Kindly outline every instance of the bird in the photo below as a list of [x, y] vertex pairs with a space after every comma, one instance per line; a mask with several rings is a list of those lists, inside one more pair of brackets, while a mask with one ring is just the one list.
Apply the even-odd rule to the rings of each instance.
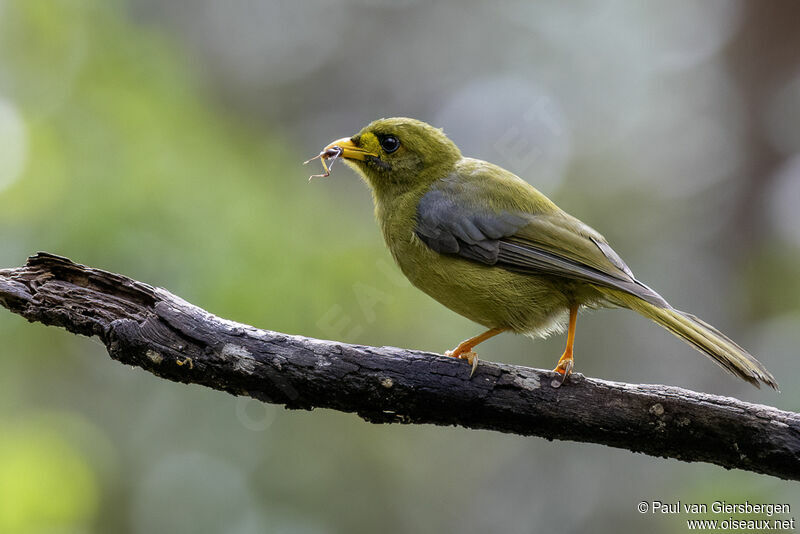
[[471, 365], [470, 379], [478, 364], [475, 346], [501, 333], [511, 332], [536, 338], [567, 330], [566, 346], [554, 370], [564, 383], [573, 371], [576, 323], [579, 310], [599, 308], [628, 308], [653, 321], [699, 350], [730, 373], [758, 387], [763, 383], [777, 390], [777, 382], [764, 365], [726, 335], [696, 316], [675, 309], [655, 291], [640, 281], [600, 233], [561, 209], [527, 181], [495, 164], [464, 156], [443, 130], [412, 118], [398, 117], [375, 120], [352, 136], [336, 139], [318, 154], [326, 173], [314, 176], [328, 176], [333, 162], [339, 159], [356, 171], [372, 192], [376, 218], [392, 258], [413, 285], [453, 311], [483, 326], [487, 331], [461, 342], [445, 355], [465, 360]]

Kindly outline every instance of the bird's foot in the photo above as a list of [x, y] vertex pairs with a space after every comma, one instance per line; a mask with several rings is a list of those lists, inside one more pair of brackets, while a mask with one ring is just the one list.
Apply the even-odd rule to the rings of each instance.
[[561, 385], [563, 385], [566, 380], [572, 373], [574, 365], [574, 361], [572, 357], [567, 358], [562, 356], [557, 365], [553, 371], [562, 375]]
[[470, 378], [472, 377], [477, 367], [479, 359], [477, 354], [471, 350], [467, 349], [460, 350], [457, 346], [457, 348], [451, 351], [447, 351], [443, 354], [446, 356], [453, 357], [461, 359], [465, 359], [471, 366]]
[[487, 330], [486, 332], [462, 342], [454, 350], [445, 352], [446, 356], [454, 357], [467, 360], [471, 366], [470, 379], [473, 375], [478, 365], [478, 355], [472, 350], [475, 346], [488, 339], [506, 330], [504, 327], [498, 327]]

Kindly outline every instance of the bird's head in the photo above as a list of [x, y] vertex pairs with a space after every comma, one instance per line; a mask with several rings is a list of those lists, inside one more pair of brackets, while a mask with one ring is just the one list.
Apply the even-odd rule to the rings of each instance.
[[337, 155], [357, 171], [377, 194], [391, 194], [430, 182], [450, 173], [461, 154], [457, 147], [441, 130], [421, 121], [409, 118], [387, 118], [374, 121], [352, 136], [336, 140], [323, 149], [320, 155], [324, 160]]

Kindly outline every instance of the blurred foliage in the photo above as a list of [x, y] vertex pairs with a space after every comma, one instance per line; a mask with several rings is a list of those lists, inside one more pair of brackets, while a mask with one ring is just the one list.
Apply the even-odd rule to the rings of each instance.
[[[155, 34], [126, 26], [114, 5], [101, 2], [18, 2], [5, 6], [3, 55], [13, 58], [6, 66], [14, 83], [4, 89], [25, 121], [29, 153], [24, 174], [0, 196], [0, 219], [3, 235], [2, 263], [15, 264], [30, 244], [164, 285], [204, 306], [236, 319], [295, 332], [308, 324], [307, 316], [322, 317], [330, 301], [353, 303], [352, 280], [372, 280], [376, 260], [384, 253], [377, 242], [370, 248], [341, 244], [364, 231], [348, 211], [330, 205], [323, 189], [306, 183], [307, 169], [301, 168], [302, 155], [276, 135], [256, 131], [210, 110], [176, 52]], [[28, 88], [61, 87], [63, 94], [31, 95]], [[265, 298], [274, 303], [301, 302], [302, 306], [265, 306]], [[79, 62], [66, 73], [49, 66]], [[62, 31], [51, 32], [53, 23]]]
[[[722, 318], [753, 346], [786, 387], [782, 397], [748, 390], [645, 321], [613, 313], [582, 317], [578, 340], [580, 371], [613, 379], [664, 381], [797, 409], [800, 395], [794, 391], [800, 254], [790, 199], [798, 175], [747, 185], [744, 100], [723, 69], [725, 43], [735, 36], [739, 15], [734, 3], [651, 4], [632, 10], [611, 6], [598, 15], [590, 4], [508, 2], [496, 8], [359, 1], [251, 3], [57, 0], [0, 0], [0, 267], [20, 265], [28, 254], [41, 249], [159, 285], [221, 316], [275, 330], [360, 343], [391, 344], [442, 351], [477, 330], [408, 286], [393, 265], [372, 219], [369, 195], [348, 170], [336, 166], [334, 177], [309, 183], [302, 162], [331, 139], [351, 133], [374, 117], [409, 113], [444, 126], [466, 152], [507, 166], [552, 194], [564, 207], [603, 231], [646, 281], [715, 323]], [[679, 523], [636, 515], [635, 505], [644, 498], [797, 502], [798, 489], [779, 481], [596, 447], [442, 428], [378, 427], [338, 413], [294, 413], [194, 387], [168, 383], [109, 361], [101, 345], [0, 312], [0, 532], [217, 532], [532, 531], [532, 525], [565, 531], [614, 531], [621, 526], [658, 532], [683, 531]], [[563, 340], [536, 342], [508, 335], [487, 343], [482, 357], [551, 367]], [[795, 140], [796, 129], [773, 110], [774, 131]], [[768, 191], [743, 211], [738, 199], [750, 187]], [[777, 233], [757, 212], [782, 213]], [[780, 101], [791, 110], [792, 91]]]
[[2, 420], [4, 432], [0, 439], [0, 501], [4, 504], [0, 509], [0, 531], [7, 533], [40, 532], [85, 528], [90, 525], [97, 511], [99, 491], [95, 475], [83, 454], [53, 429], [53, 421], [36, 421], [32, 414], [28, 414], [24, 422], [10, 423]]

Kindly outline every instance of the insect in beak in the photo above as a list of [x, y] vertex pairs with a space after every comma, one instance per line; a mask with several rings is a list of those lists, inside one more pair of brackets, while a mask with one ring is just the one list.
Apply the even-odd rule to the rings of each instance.
[[[304, 165], [314, 160], [319, 158], [325, 171], [323, 174], [317, 174], [309, 176], [309, 181], [316, 177], [326, 177], [330, 176], [332, 166], [338, 157], [343, 153], [343, 149], [337, 146], [329, 146], [316, 156], [304, 162]], [[330, 163], [326, 162], [330, 159]]]

